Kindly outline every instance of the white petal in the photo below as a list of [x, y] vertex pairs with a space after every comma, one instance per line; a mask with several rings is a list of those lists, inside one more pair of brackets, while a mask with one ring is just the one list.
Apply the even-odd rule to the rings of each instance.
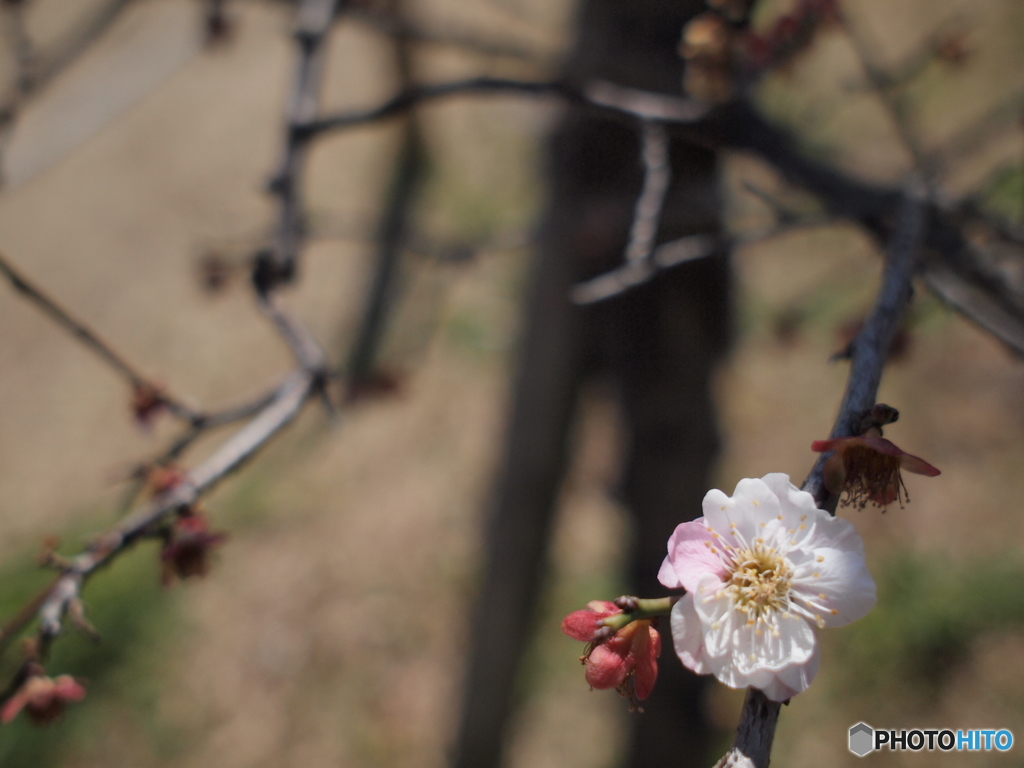
[[[748, 672], [758, 669], [778, 670], [794, 664], [802, 664], [807, 662], [813, 654], [816, 646], [816, 638], [813, 630], [806, 619], [791, 613], [787, 615], [777, 615], [775, 631], [763, 624], [759, 627], [744, 627], [744, 631], [739, 633], [735, 647], [738, 659], [737, 665], [741, 671]], [[760, 635], [753, 632], [754, 628], [760, 629]]]
[[703, 639], [704, 635], [700, 619], [694, 609], [692, 594], [685, 594], [673, 607], [670, 617], [671, 630], [675, 651], [684, 665], [692, 671], [698, 674], [706, 674], [710, 671], [707, 666], [703, 649]]
[[833, 517], [821, 512], [822, 517], [816, 518], [813, 532], [803, 543], [803, 548], [808, 549], [827, 548], [856, 553], [864, 557], [864, 543], [852, 524], [843, 518]]
[[704, 500], [703, 507], [705, 518], [714, 531], [724, 535], [733, 534], [737, 535], [737, 540], [730, 543], [748, 546], [758, 537], [762, 535], [764, 528], [761, 524], [776, 519], [780, 516], [781, 510], [778, 498], [765, 483], [759, 479], [743, 479], [738, 483], [733, 496], [728, 498], [719, 490], [709, 491]]
[[723, 590], [723, 584], [715, 577], [709, 574], [701, 579], [696, 590], [693, 594], [693, 603], [696, 613], [699, 617], [704, 635], [704, 648], [706, 655], [714, 657], [731, 656], [734, 650], [733, 629], [737, 614], [733, 609], [732, 602]]
[[704, 644], [707, 656], [716, 659], [731, 658], [737, 674], [748, 675], [763, 669], [775, 671], [790, 665], [806, 663], [813, 654], [816, 643], [814, 632], [806, 619], [794, 613], [775, 615], [772, 627], [765, 622], [750, 625], [746, 614], [735, 609], [727, 593], [716, 580], [709, 579], [700, 581], [705, 593], [695, 595], [694, 607], [705, 631]]
[[800, 523], [804, 516], [816, 516], [820, 514], [828, 515], [818, 508], [811, 494], [801, 490], [791, 483], [788, 475], [781, 473], [771, 473], [763, 477], [762, 481], [779, 499], [781, 511], [787, 523]]
[[776, 673], [778, 681], [793, 691], [792, 695], [806, 689], [813, 680], [819, 668], [820, 654], [817, 646], [814, 653], [806, 663], [785, 668]]
[[764, 686], [753, 686], [760, 689], [771, 701], [782, 702], [789, 700], [800, 691], [787, 686], [778, 676], [773, 676], [771, 680]]
[[814, 550], [812, 560], [795, 568], [791, 591], [791, 599], [798, 605], [809, 611], [815, 618], [820, 617], [824, 627], [843, 626], [866, 615], [876, 603], [876, 587], [862, 554], [854, 552], [823, 548]]

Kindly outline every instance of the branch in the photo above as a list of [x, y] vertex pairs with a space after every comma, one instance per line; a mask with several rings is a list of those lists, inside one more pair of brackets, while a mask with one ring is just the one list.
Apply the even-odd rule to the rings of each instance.
[[421, 26], [411, 19], [396, 13], [389, 13], [367, 7], [350, 10], [349, 17], [388, 35], [413, 42], [456, 48], [485, 56], [511, 58], [539, 64], [553, 63], [554, 56], [524, 42], [488, 39], [472, 31], [448, 28], [442, 29], [430, 29]]
[[38, 610], [41, 639], [47, 643], [59, 634], [64, 616], [73, 602], [79, 598], [83, 584], [101, 567], [108, 564], [138, 541], [155, 534], [155, 529], [171, 514], [196, 503], [199, 498], [253, 456], [280, 430], [293, 420], [309, 397], [316, 391], [316, 377], [308, 371], [298, 371], [291, 375], [274, 396], [247, 424], [228, 439], [208, 458], [185, 475], [182, 481], [173, 488], [145, 505], [120, 523], [99, 536], [91, 546], [71, 559], [58, 580], [48, 591]]
[[[914, 177], [907, 185], [898, 216], [894, 235], [890, 243], [880, 286], [875, 303], [860, 332], [852, 344], [851, 366], [845, 393], [830, 437], [842, 437], [855, 435], [855, 421], [860, 414], [874, 405], [888, 351], [912, 296], [912, 281], [918, 251], [924, 236], [927, 222], [927, 201], [922, 183]], [[748, 689], [735, 741], [731, 750], [716, 764], [716, 768], [767, 768], [781, 703], [768, 700], [759, 690]], [[824, 488], [822, 473], [825, 457], [823, 453], [801, 488], [813, 495], [819, 507], [834, 514], [839, 497]]]
[[294, 35], [298, 48], [298, 58], [291, 97], [287, 112], [283, 154], [279, 169], [270, 182], [270, 190], [279, 200], [278, 217], [272, 246], [263, 259], [264, 270], [256, 275], [262, 283], [257, 286], [264, 293], [276, 285], [289, 282], [294, 278], [297, 261], [303, 238], [303, 218], [300, 194], [301, 176], [305, 161], [307, 144], [303, 139], [302, 127], [316, 118], [321, 83], [327, 49], [326, 38], [335, 14], [344, 5], [344, 0], [301, 0], [297, 13], [297, 21]]
[[102, 35], [133, 0], [111, 0], [102, 7], [90, 18], [69, 33], [56, 48], [56, 52], [47, 60], [39, 64], [29, 85], [28, 92], [35, 92], [40, 90], [66, 68], [77, 60], [89, 47], [97, 39]]
[[634, 215], [624, 256], [624, 265], [612, 272], [603, 274], [573, 288], [571, 295], [576, 304], [587, 304], [619, 294], [627, 289], [645, 282], [659, 270], [651, 263], [665, 198], [672, 180], [669, 140], [663, 124], [645, 119], [641, 124], [641, 156], [644, 170], [643, 185], [635, 205]]
[[316, 376], [321, 384], [328, 368], [326, 354], [316, 338], [300, 319], [289, 310], [274, 292], [259, 295], [260, 307], [273, 322], [298, 363], [304, 370]]
[[[460, 81], [409, 88], [374, 108], [327, 116], [299, 128], [304, 141], [328, 131], [368, 124], [395, 116], [422, 102], [455, 95], [477, 93], [518, 93], [528, 95], [554, 95], [570, 103], [629, 120], [659, 120], [672, 128], [674, 134], [699, 145], [716, 149], [751, 150], [771, 164], [789, 181], [804, 187], [819, 197], [830, 215], [857, 221], [878, 238], [887, 241], [893, 229], [891, 212], [900, 205], [900, 190], [859, 181], [803, 154], [790, 134], [764, 120], [748, 103], [737, 101], [711, 109], [694, 100], [620, 86], [602, 81], [590, 81], [581, 90], [564, 81], [524, 81], [479, 77]], [[1024, 328], [1024, 299], [1014, 288], [981, 267], [954, 216], [930, 203], [926, 214], [933, 221], [922, 245], [935, 252], [945, 278], [941, 288], [937, 279], [928, 280], [942, 299], [1016, 351], [1024, 355], [1019, 329]], [[585, 304], [620, 293], [653, 277], [650, 269], [627, 264], [618, 271], [604, 275], [597, 285], [582, 284], [573, 299]], [[970, 303], [956, 297], [975, 296]]]
[[573, 286], [570, 296], [573, 302], [580, 305], [586, 305], [602, 301], [622, 294], [649, 281], [663, 270], [712, 255], [721, 250], [723, 241], [717, 235], [704, 234], [688, 236], [671, 241], [656, 247], [649, 258], [639, 262], [627, 262], [615, 269]]
[[161, 387], [151, 382], [83, 323], [74, 318], [55, 301], [27, 280], [13, 265], [6, 256], [0, 253], [0, 274], [7, 278], [14, 288], [64, 328], [129, 382], [133, 389], [150, 391], [175, 416], [194, 424], [204, 418], [202, 414], [163, 392]]
[[311, 121], [301, 127], [300, 132], [306, 140], [317, 134], [380, 121], [402, 113], [420, 103], [456, 95], [494, 93], [517, 93], [527, 95], [556, 95], [571, 103], [587, 105], [635, 119], [680, 123], [692, 122], [701, 119], [708, 111], [708, 106], [691, 99], [643, 91], [598, 80], [590, 81], [582, 90], [563, 80], [543, 81], [526, 81], [482, 76], [446, 83], [416, 86], [406, 89], [378, 106], [366, 110], [345, 112]]

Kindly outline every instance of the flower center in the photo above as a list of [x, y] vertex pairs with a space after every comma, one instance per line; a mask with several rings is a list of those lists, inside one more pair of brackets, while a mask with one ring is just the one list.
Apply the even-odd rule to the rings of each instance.
[[735, 608], [748, 614], [749, 620], [761, 620], [766, 614], [788, 609], [792, 572], [784, 558], [773, 548], [767, 548], [760, 543], [751, 548], [735, 550], [733, 557], [732, 574], [727, 587]]

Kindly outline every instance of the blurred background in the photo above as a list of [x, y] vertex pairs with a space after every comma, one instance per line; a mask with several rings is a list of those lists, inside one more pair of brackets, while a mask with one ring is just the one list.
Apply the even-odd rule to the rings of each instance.
[[[658, 723], [656, 699], [639, 715], [612, 692], [588, 692], [575, 643], [558, 630], [567, 612], [638, 588], [647, 539], [645, 503], [663, 528], [696, 516], [703, 491], [781, 470], [799, 483], [814, 461], [809, 442], [828, 436], [848, 369], [828, 358], [847, 344], [873, 300], [881, 264], [879, 245], [855, 223], [839, 220], [753, 155], [684, 149], [693, 186], [668, 199], [664, 237], [721, 230], [732, 253], [668, 271], [618, 305], [572, 318], [543, 315], [544, 299], [620, 259], [625, 235], [602, 232], [609, 220], [628, 223], [640, 178], [634, 137], [579, 126], [554, 99], [485, 94], [422, 104], [411, 117], [330, 134], [314, 143], [304, 185], [308, 237], [297, 281], [284, 292], [340, 365], [354, 359], [351, 349], [395, 205], [403, 224], [372, 391], [331, 420], [315, 402], [250, 465], [219, 487], [203, 505], [216, 527], [231, 532], [207, 578], [161, 588], [157, 543], [145, 542], [89, 583], [84, 596], [103, 643], [69, 629], [47, 668], [88, 680], [88, 699], [42, 730], [21, 719], [0, 730], [2, 767], [443, 766], [466, 756], [465, 687], [491, 667], [475, 603], [492, 567], [486, 550], [515, 471], [515, 424], [550, 369], [529, 365], [570, 347], [574, 366], [560, 374], [555, 419], [525, 428], [558, 454], [538, 492], [538, 571], [526, 560], [526, 615], [506, 709], [494, 713], [503, 765], [571, 768], [670, 763], [638, 758], [638, 718]], [[278, 160], [294, 60], [294, 5], [266, 0], [7, 0], [0, 64], [0, 96], [8, 94], [0, 147], [0, 252], [168, 390], [212, 409], [257, 395], [289, 368], [289, 352], [253, 304], [246, 260], [269, 237], [275, 209], [265, 185]], [[1024, 739], [1024, 473], [1024, 367], [1001, 343], [945, 307], [921, 285], [878, 398], [902, 411], [885, 436], [943, 470], [934, 480], [909, 475], [907, 508], [840, 510], [862, 532], [879, 589], [879, 606], [860, 623], [824, 634], [823, 668], [815, 684], [783, 710], [773, 758], [777, 766], [852, 765], [845, 731], [861, 719], [877, 727], [1007, 728]], [[168, 417], [140, 430], [124, 382], [5, 283], [0, 289], [0, 616], [9, 616], [52, 577], [35, 563], [43, 539], [56, 535], [68, 554], [118, 518], [126, 474], [177, 436]], [[331, 28], [321, 111], [371, 107], [410, 82], [439, 82], [481, 74], [537, 81], [574, 71], [680, 94], [675, 42], [699, 4], [534, 0], [406, 0], [400, 4], [358, 3]], [[1014, 0], [844, 0], [842, 8], [879, 71], [888, 73], [919, 143], [941, 158], [939, 193], [949, 203], [967, 199], [1019, 240], [1024, 217], [1024, 5]], [[752, 97], [765, 116], [795, 133], [807, 155], [870, 184], [899, 186], [913, 161], [843, 28], [822, 28], [807, 47], [760, 81]], [[729, 745], [743, 695], [713, 683], [688, 691], [702, 735], [676, 765], [709, 764]], [[877, 764], [1012, 764], [1013, 752], [966, 755], [874, 754]], [[653, 28], [668, 66], [646, 83], [628, 47]], [[598, 150], [610, 145], [625, 156], [622, 189], [608, 192]], [[756, 4], [754, 26], [767, 27], [796, 4], [770, 0]], [[596, 168], [597, 182], [551, 183], [569, 162]], [[549, 266], [565, 237], [582, 246], [571, 270]], [[199, 461], [222, 437], [202, 439], [183, 463]], [[667, 679], [680, 667], [667, 642], [660, 663]], [[663, 21], [631, 24], [627, 16], [651, 7]], [[676, 216], [671, 206], [691, 193], [702, 201]], [[647, 316], [676, 300], [695, 310]], [[569, 236], [555, 232], [564, 217], [578, 222]], [[679, 337], [686, 354], [663, 353]], [[699, 344], [680, 330], [700, 326]], [[8, 651], [5, 677], [19, 660]]]

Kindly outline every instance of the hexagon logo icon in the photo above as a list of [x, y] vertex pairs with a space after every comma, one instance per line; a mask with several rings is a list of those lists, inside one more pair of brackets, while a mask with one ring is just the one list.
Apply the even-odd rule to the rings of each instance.
[[861, 722], [849, 728], [849, 751], [860, 757], [863, 757], [874, 750], [873, 741], [873, 728], [865, 723]]

